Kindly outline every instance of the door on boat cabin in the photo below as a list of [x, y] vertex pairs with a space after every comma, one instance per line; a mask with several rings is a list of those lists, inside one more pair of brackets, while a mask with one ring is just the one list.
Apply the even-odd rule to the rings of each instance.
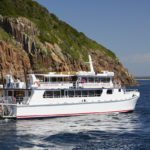
[[17, 90], [19, 91], [14, 91], [14, 97], [16, 98], [16, 102], [20, 104], [23, 100], [23, 99], [25, 96], [25, 90]]

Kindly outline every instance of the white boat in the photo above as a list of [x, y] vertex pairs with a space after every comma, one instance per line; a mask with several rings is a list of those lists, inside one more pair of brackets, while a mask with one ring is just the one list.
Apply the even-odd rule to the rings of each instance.
[[0, 116], [3, 118], [31, 118], [54, 117], [64, 116], [79, 115], [92, 114], [101, 113], [124, 112], [133, 111], [140, 94], [137, 90], [129, 90], [122, 88], [120, 84], [117, 84], [113, 82], [114, 73], [112, 72], [105, 71], [101, 74], [95, 74], [93, 67], [91, 58], [89, 55], [90, 67], [90, 72], [78, 72], [74, 73], [72, 72], [64, 73], [60, 73], [52, 72], [48, 74], [29, 74], [29, 81], [27, 84], [18, 80], [14, 82], [11, 75], [6, 75], [6, 83], [5, 87], [0, 90]]

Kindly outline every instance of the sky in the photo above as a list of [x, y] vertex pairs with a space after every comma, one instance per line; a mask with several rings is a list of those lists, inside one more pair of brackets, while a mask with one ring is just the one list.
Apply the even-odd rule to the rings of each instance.
[[83, 32], [85, 35], [114, 52], [120, 60], [124, 67], [128, 69], [130, 73], [136, 76], [150, 76], [150, 0], [34, 0], [46, 7], [50, 12], [55, 14], [59, 19], [64, 21], [78, 30], [79, 32]]

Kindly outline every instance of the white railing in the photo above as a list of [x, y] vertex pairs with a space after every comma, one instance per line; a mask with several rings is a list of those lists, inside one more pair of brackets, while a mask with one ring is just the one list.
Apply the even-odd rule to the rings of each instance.
[[0, 103], [13, 104], [27, 104], [28, 100], [29, 102], [30, 97], [17, 97], [7, 96], [5, 97], [0, 97]]

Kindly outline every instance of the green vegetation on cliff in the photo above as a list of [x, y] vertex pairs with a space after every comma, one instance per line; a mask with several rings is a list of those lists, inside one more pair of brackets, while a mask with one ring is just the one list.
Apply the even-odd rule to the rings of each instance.
[[[115, 54], [101, 45], [92, 40], [87, 37], [82, 33], [79, 32], [66, 23], [60, 20], [53, 14], [48, 12], [48, 10], [36, 2], [31, 0], [0, 0], [0, 14], [7, 17], [25, 17], [27, 18], [36, 24], [40, 32], [39, 36], [38, 37], [39, 39], [42, 43], [49, 42], [53, 44], [56, 43], [61, 47], [63, 53], [66, 54], [66, 53], [71, 55], [74, 59], [78, 60], [81, 56], [84, 61], [88, 61], [88, 51], [91, 49], [95, 50], [99, 50], [103, 52], [107, 55], [115, 59], [116, 58]], [[3, 36], [7, 36], [9, 35], [5, 35]], [[4, 31], [3, 34], [5, 34]]]
[[13, 45], [15, 47], [16, 46], [11, 35], [6, 32], [5, 33], [5, 29], [4, 31], [0, 26], [0, 40], [2, 40], [8, 43], [9, 44]]

